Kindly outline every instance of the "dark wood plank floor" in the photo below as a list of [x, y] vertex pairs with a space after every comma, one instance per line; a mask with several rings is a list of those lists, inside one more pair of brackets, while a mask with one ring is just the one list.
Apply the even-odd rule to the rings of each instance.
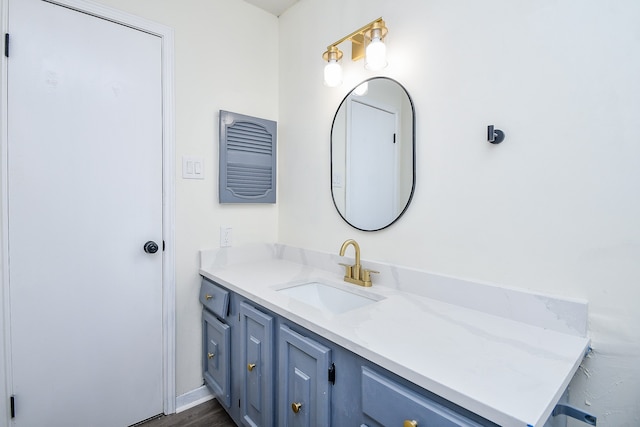
[[214, 399], [177, 414], [173, 414], [150, 420], [136, 425], [135, 427], [237, 427], [236, 425], [223, 408], [218, 401]]

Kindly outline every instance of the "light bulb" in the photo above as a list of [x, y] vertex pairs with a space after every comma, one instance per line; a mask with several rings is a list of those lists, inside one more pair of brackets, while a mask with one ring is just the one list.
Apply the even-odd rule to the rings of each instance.
[[339, 86], [342, 82], [342, 69], [339, 63], [335, 59], [331, 59], [325, 66], [324, 71], [324, 84], [329, 87], [335, 87]]
[[374, 37], [366, 48], [365, 65], [366, 69], [374, 71], [382, 69], [387, 66], [386, 53], [386, 46], [379, 37]]

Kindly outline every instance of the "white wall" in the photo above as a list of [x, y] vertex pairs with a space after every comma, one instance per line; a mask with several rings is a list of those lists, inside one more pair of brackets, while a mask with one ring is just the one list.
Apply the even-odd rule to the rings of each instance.
[[[598, 426], [637, 426], [640, 422], [640, 299], [640, 1], [636, 0], [484, 0], [302, 0], [280, 17], [279, 182], [279, 242], [335, 253], [346, 238], [358, 239], [365, 259], [375, 259], [493, 283], [590, 300], [590, 332], [594, 350], [571, 384], [572, 403], [598, 415]], [[333, 115], [343, 96], [359, 81], [374, 75], [364, 70], [361, 62], [351, 63], [349, 43], [342, 44], [345, 84], [335, 90], [322, 86], [322, 53], [329, 44], [381, 15], [388, 24], [389, 67], [378, 74], [397, 78], [407, 88], [415, 103], [417, 119], [417, 185], [412, 204], [397, 224], [375, 234], [357, 231], [343, 222], [331, 202], [329, 136]], [[492, 123], [507, 134], [504, 143], [495, 146], [486, 142], [486, 126]]]
[[[178, 396], [202, 385], [201, 332], [201, 306], [198, 300], [199, 282], [198, 250], [205, 248], [217, 248], [219, 244], [219, 227], [224, 224], [233, 227], [233, 245], [277, 240], [277, 205], [219, 205], [218, 200], [218, 113], [220, 109], [277, 120], [278, 22], [276, 17], [239, 0], [98, 0], [104, 4], [173, 27], [175, 32], [176, 144], [176, 271], [176, 344], [177, 348], [176, 385]], [[182, 155], [202, 156], [205, 163], [205, 180], [182, 180]]]

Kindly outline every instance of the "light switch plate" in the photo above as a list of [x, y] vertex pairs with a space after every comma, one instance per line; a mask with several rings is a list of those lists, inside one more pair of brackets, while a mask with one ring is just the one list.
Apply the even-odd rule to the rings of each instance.
[[185, 179], [204, 179], [204, 161], [202, 157], [192, 156], [183, 156], [182, 159], [183, 166], [182, 169], [182, 177]]

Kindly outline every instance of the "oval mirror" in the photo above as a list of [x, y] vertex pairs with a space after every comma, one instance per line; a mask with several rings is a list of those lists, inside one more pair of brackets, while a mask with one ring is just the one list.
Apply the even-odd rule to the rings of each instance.
[[384, 77], [375, 77], [365, 81], [348, 93], [339, 106], [334, 118], [331, 131], [331, 172], [333, 201], [339, 213], [345, 221], [355, 228], [366, 231], [376, 231], [387, 227], [396, 221], [405, 212], [412, 198], [415, 184], [415, 114], [412, 101], [406, 89], [395, 80]]

